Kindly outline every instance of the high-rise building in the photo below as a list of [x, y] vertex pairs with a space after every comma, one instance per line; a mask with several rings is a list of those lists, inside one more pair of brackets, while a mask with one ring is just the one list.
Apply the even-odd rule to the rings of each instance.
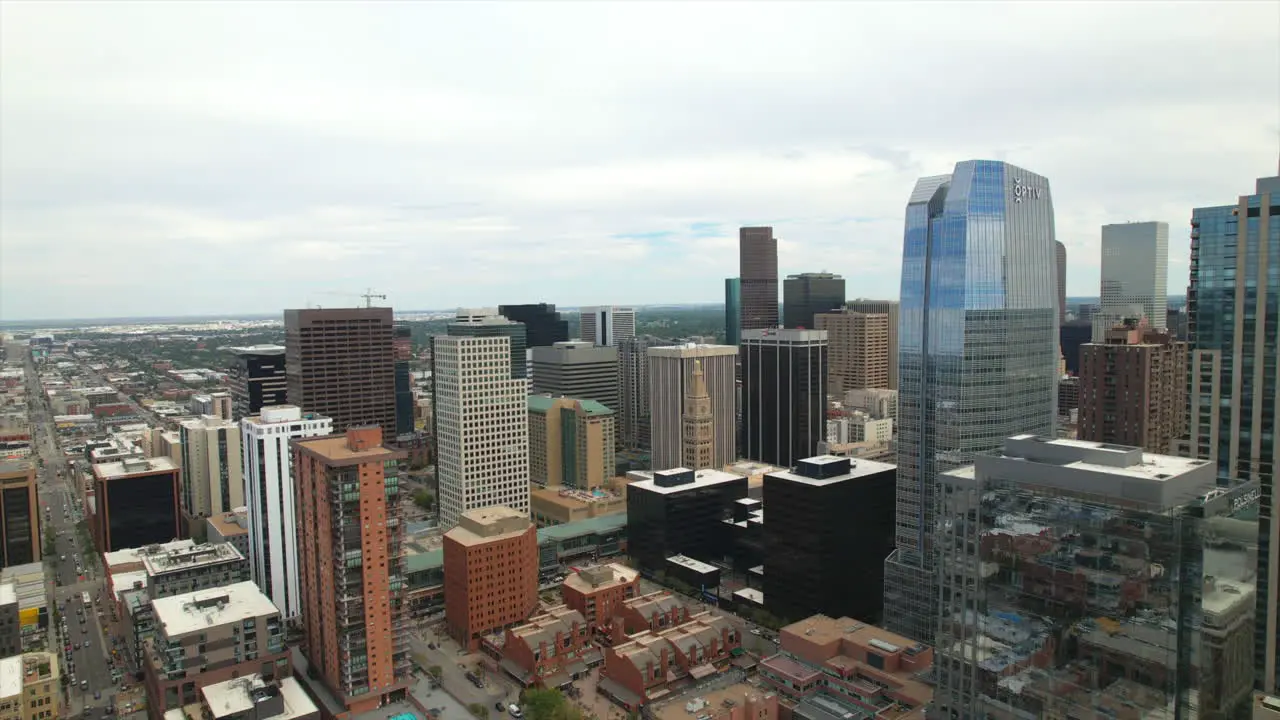
[[233, 403], [233, 419], [238, 420], [256, 414], [264, 407], [285, 404], [287, 400], [286, 347], [278, 345], [257, 345], [253, 346], [230, 348], [233, 355], [228, 374], [230, 391]]
[[616, 347], [623, 338], [634, 337], [636, 333], [636, 311], [632, 307], [592, 306], [580, 308], [580, 335], [582, 340], [598, 346]]
[[626, 532], [628, 552], [642, 570], [665, 570], [667, 558], [680, 555], [706, 560], [718, 560], [726, 556], [722, 522], [725, 512], [736, 500], [748, 497], [748, 480], [745, 476], [714, 469], [695, 471], [684, 467], [667, 470], [629, 473], [629, 477], [644, 477], [627, 485], [627, 517]]
[[867, 314], [844, 309], [815, 315], [814, 329], [827, 331], [829, 351], [829, 393], [842, 398], [846, 392], [857, 389], [888, 388], [890, 360], [889, 347], [889, 316], [885, 314]]
[[715, 466], [714, 443], [715, 439], [714, 426], [714, 416], [710, 397], [700, 361], [695, 359], [693, 377], [684, 400], [682, 416], [682, 444], [683, 456], [681, 466], [694, 470], [708, 469]]
[[569, 340], [568, 320], [562, 318], [554, 304], [540, 303], [538, 304], [500, 305], [498, 309], [499, 314], [514, 322], [522, 323], [526, 329], [526, 342], [528, 348], [549, 346], [555, 343]]
[[527, 388], [525, 380], [510, 377], [510, 337], [480, 337], [436, 336], [434, 340], [434, 415], [436, 426], [436, 457], [440, 522], [445, 529], [453, 527], [465, 511], [501, 504], [527, 514], [529, 510], [529, 450]]
[[40, 517], [35, 466], [28, 460], [0, 461], [0, 568], [38, 562], [42, 556], [41, 547]]
[[684, 426], [683, 417], [686, 397], [692, 385], [695, 369], [699, 364], [703, 373], [713, 418], [712, 467], [721, 468], [737, 461], [735, 368], [739, 348], [727, 345], [698, 345], [690, 343], [685, 345], [647, 348], [649, 379], [648, 379], [651, 444], [651, 467], [667, 469], [681, 466], [685, 457]]
[[210, 415], [205, 415], [196, 419], [183, 421], [179, 425], [181, 444], [183, 535], [203, 539], [206, 518], [228, 512], [245, 504], [240, 431], [237, 423]]
[[625, 449], [646, 450], [651, 447], [651, 430], [649, 400], [649, 374], [647, 349], [655, 344], [655, 339], [646, 335], [624, 339], [618, 346], [621, 386], [620, 410], [617, 423], [620, 443]]
[[741, 332], [741, 278], [725, 278], [725, 344], [735, 346], [739, 344]]
[[615, 347], [596, 346], [584, 339], [565, 342], [558, 342], [550, 347], [541, 347], [533, 349], [533, 376], [530, 386], [530, 393], [559, 395], [596, 401], [615, 411], [621, 407], [620, 394], [619, 350]]
[[537, 531], [526, 512], [502, 506], [471, 509], [462, 514], [454, 527], [443, 536], [446, 622], [450, 635], [465, 648], [475, 650], [483, 637], [523, 623], [538, 608], [538, 583], [539, 555]]
[[800, 329], [815, 329], [815, 316], [820, 313], [831, 312], [841, 307], [845, 301], [845, 279], [841, 276], [821, 271], [821, 273], [804, 273], [787, 276], [783, 282], [783, 326], [787, 328]]
[[739, 331], [774, 328], [779, 326], [777, 239], [773, 236], [773, 227], [742, 227], [739, 231], [739, 272], [741, 308]]
[[888, 382], [887, 389], [898, 390], [899, 350], [899, 302], [858, 298], [845, 303], [845, 307], [848, 311], [869, 314], [883, 314], [888, 316]]
[[193, 415], [202, 416], [206, 415], [225, 420], [231, 420], [233, 415], [233, 403], [231, 394], [227, 392], [215, 392], [196, 394], [191, 396], [188, 401], [188, 408]]
[[529, 455], [529, 475], [531, 482], [546, 487], [562, 486], [584, 490], [599, 488], [615, 474], [616, 425], [614, 412], [598, 402], [565, 397], [530, 395], [528, 399]]
[[511, 356], [510, 365], [511, 378], [527, 379], [526, 364], [527, 330], [522, 323], [512, 321], [500, 315], [494, 309], [459, 309], [457, 315], [459, 319], [447, 325], [447, 335], [457, 337], [510, 337]]
[[1081, 320], [1077, 319], [1068, 321], [1059, 328], [1059, 343], [1061, 356], [1065, 363], [1067, 373], [1073, 375], [1080, 375], [1081, 346], [1092, 341], [1092, 320]]
[[1187, 432], [1187, 345], [1174, 340], [1167, 332], [1148, 328], [1143, 321], [1128, 320], [1107, 332], [1104, 343], [1090, 343], [1082, 346], [1078, 427], [1078, 439], [1141, 447], [1149, 452], [1163, 454], [1171, 452], [1173, 440], [1181, 437]]
[[247, 417], [241, 421], [241, 445], [243, 449], [243, 469], [245, 502], [248, 509], [249, 549], [248, 556], [252, 578], [289, 621], [299, 616], [302, 608], [299, 581], [297, 497], [289, 444], [291, 440], [330, 435], [333, 421], [323, 416], [302, 413], [296, 406], [283, 405], [263, 408], [260, 415]]
[[410, 374], [410, 361], [412, 357], [411, 330], [409, 325], [397, 322], [393, 327], [393, 343], [396, 428], [397, 437], [413, 433], [415, 429], [414, 418], [414, 399], [412, 381]]
[[744, 330], [741, 348], [743, 375], [743, 457], [781, 467], [792, 467], [801, 459], [814, 456], [818, 450], [818, 444], [826, 440], [827, 379], [829, 371], [827, 332], [819, 330], [770, 329], [766, 330]]
[[1193, 209], [1191, 224], [1190, 284], [1187, 293], [1188, 332], [1190, 349], [1189, 436], [1184, 453], [1213, 462], [1220, 485], [1254, 481], [1260, 483], [1258, 577], [1256, 664], [1259, 690], [1272, 694], [1280, 693], [1280, 657], [1276, 656], [1280, 635], [1280, 494], [1275, 487], [1275, 474], [1280, 448], [1273, 430], [1280, 415], [1280, 348], [1278, 326], [1280, 310], [1280, 176], [1258, 179], [1254, 195], [1241, 196], [1236, 204]]
[[286, 310], [284, 314], [286, 339], [286, 372], [288, 384], [288, 404], [296, 405], [304, 412], [315, 413], [332, 419], [334, 432], [343, 433], [348, 427], [377, 426], [382, 429], [384, 442], [393, 442], [396, 432], [392, 308], [360, 308]]
[[153, 544], [166, 543], [182, 536], [179, 490], [181, 470], [169, 457], [150, 458], [128, 458], [120, 462], [99, 463], [91, 466], [94, 476], [94, 513], [92, 519], [97, 548], [104, 553], [123, 548], [136, 548]]
[[1058, 292], [1059, 322], [1060, 326], [1067, 321], [1066, 294], [1067, 262], [1067, 254], [1065, 245], [1060, 241], [1055, 241], [1056, 255], [1057, 287]]
[[1133, 222], [1102, 226], [1101, 295], [1101, 310], [1093, 319], [1093, 342], [1102, 342], [1108, 330], [1127, 319], [1146, 319], [1149, 326], [1159, 329], [1166, 327], [1167, 316], [1168, 224], [1164, 222]]
[[407, 453], [383, 447], [380, 427], [348, 428], [346, 434], [298, 439], [291, 442], [298, 508], [298, 559], [306, 658], [328, 689], [353, 716], [380, 707], [409, 684], [411, 664], [406, 624], [405, 571], [401, 545], [405, 531], [398, 493], [397, 464]]
[[1053, 204], [1047, 179], [1001, 161], [958, 162], [952, 174], [921, 178], [913, 189], [906, 212], [901, 290], [897, 443], [896, 549], [885, 562], [885, 625], [894, 632], [929, 643], [938, 615], [932, 544], [935, 480], [939, 473], [971, 463], [974, 456], [998, 450], [1006, 437], [1022, 432], [1054, 437], [1059, 350]]

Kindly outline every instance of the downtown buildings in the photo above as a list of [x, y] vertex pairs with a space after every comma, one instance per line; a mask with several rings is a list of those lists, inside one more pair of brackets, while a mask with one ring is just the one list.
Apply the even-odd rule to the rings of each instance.
[[617, 347], [595, 345], [585, 339], [555, 343], [549, 347], [540, 347], [532, 349], [532, 366], [533, 374], [530, 384], [530, 392], [537, 394], [559, 395], [598, 402], [616, 412], [620, 409], [620, 390], [619, 351]]
[[895, 550], [885, 562], [885, 627], [907, 637], [930, 642], [936, 629], [938, 601], [933, 537], [937, 475], [973, 462], [974, 457], [997, 450], [1008, 436], [1026, 432], [1053, 437], [1055, 424], [1058, 363], [1058, 306], [1053, 209], [1048, 179], [998, 161], [963, 161], [949, 174], [920, 179], [907, 204], [901, 287], [898, 392], [898, 446]]
[[580, 336], [582, 340], [603, 347], [616, 347], [626, 338], [634, 337], [636, 333], [636, 310], [629, 307], [594, 306], [580, 308]]
[[1093, 342], [1102, 342], [1108, 330], [1127, 319], [1145, 319], [1152, 328], [1163, 329], [1167, 323], [1168, 224], [1163, 222], [1135, 222], [1102, 226], [1101, 311], [1093, 317]]
[[[1087, 343], [1081, 347], [1081, 374], [1078, 380], [1078, 439], [1142, 447], [1150, 453], [1170, 453], [1175, 439], [1181, 438], [1187, 431], [1187, 344], [1175, 341], [1167, 331], [1152, 330], [1142, 321], [1128, 320], [1123, 324], [1108, 330], [1102, 343]], [[1059, 398], [1061, 406], [1065, 394], [1060, 392]]]
[[286, 404], [287, 400], [286, 347], [277, 345], [256, 345], [229, 349], [234, 356], [229, 368], [229, 384], [233, 405], [232, 419], [238, 420], [256, 414], [264, 407]]
[[722, 468], [737, 460], [735, 366], [738, 356], [738, 348], [726, 345], [700, 345], [690, 344], [665, 347], [648, 347], [647, 352], [648, 378], [648, 407], [650, 412], [651, 468], [668, 469], [680, 467], [686, 458], [685, 425], [686, 400], [693, 386], [695, 370], [701, 369], [710, 410], [712, 468]]
[[526, 344], [528, 348], [549, 346], [555, 343], [569, 340], [568, 321], [562, 318], [554, 304], [540, 303], [539, 304], [499, 305], [498, 313], [511, 321], [523, 324], [526, 329]]
[[744, 227], [739, 229], [739, 283], [740, 315], [738, 331], [775, 328], [779, 326], [777, 251], [777, 242], [771, 227]]
[[821, 330], [761, 329], [743, 331], [741, 348], [743, 441], [742, 454], [749, 459], [783, 467], [793, 467], [799, 460], [817, 455], [818, 444], [826, 439], [827, 384], [829, 372], [827, 332]]
[[469, 309], [461, 308], [457, 312], [457, 320], [447, 325], [447, 335], [458, 337], [506, 337], [510, 339], [510, 373], [512, 378], [527, 379], [526, 349], [527, 345], [527, 332], [524, 325], [499, 315], [496, 309], [488, 308]]
[[815, 316], [820, 313], [832, 312], [840, 308], [845, 301], [845, 281], [843, 277], [829, 273], [804, 273], [787, 276], [783, 282], [783, 327], [795, 329], [816, 329]]
[[888, 355], [888, 383], [885, 387], [895, 391], [898, 387], [899, 355], [898, 344], [899, 326], [899, 316], [900, 302], [894, 301], [858, 298], [846, 302], [843, 307], [850, 312], [875, 315], [880, 314], [886, 315], [888, 319], [887, 351]]
[[890, 318], [887, 313], [864, 313], [843, 308], [834, 311], [815, 314], [813, 328], [827, 332], [829, 349], [829, 394], [843, 399], [846, 391], [877, 388], [889, 388], [891, 359], [889, 350]]
[[239, 429], [236, 422], [222, 419], [212, 415], [206, 415], [178, 423], [181, 446], [182, 492], [181, 496], [184, 536], [197, 536], [203, 538], [206, 518], [222, 514], [244, 505], [243, 467]]
[[36, 562], [41, 558], [42, 541], [35, 464], [26, 460], [0, 461], [0, 567], [10, 567]]

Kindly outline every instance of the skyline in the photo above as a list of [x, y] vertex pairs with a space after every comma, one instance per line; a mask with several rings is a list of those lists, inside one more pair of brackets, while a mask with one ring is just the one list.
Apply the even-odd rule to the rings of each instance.
[[[0, 314], [0, 320], [265, 314], [306, 305], [353, 305], [366, 286], [386, 295], [394, 307], [445, 308], [546, 301], [562, 306], [718, 303], [725, 278], [737, 275], [737, 227], [771, 224], [779, 241], [779, 275], [826, 270], [846, 277], [849, 296], [897, 298], [906, 201], [916, 180], [974, 158], [1002, 159], [1044, 174], [1054, 188], [1057, 236], [1068, 247], [1068, 296], [1097, 296], [1101, 225], [1151, 219], [1170, 223], [1169, 291], [1186, 288], [1191, 209], [1231, 203], [1274, 169], [1280, 133], [1280, 6], [1252, 3], [1174, 4], [1153, 16], [1147, 4], [1000, 5], [998, 15], [970, 4], [940, 5], [533, 4], [271, 5], [269, 4], [0, 4]], [[951, 83], [936, 82], [938, 68], [969, 67]], [[914, 37], [909, 54], [895, 35], [909, 28]], [[1060, 27], [1050, 38], [1027, 29]]]

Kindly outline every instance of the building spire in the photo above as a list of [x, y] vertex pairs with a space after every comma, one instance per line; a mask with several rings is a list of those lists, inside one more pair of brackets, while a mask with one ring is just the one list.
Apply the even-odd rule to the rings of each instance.
[[692, 378], [685, 395], [682, 417], [682, 460], [685, 467], [695, 470], [706, 469], [712, 467], [714, 452], [714, 423], [711, 402], [700, 360], [695, 359]]

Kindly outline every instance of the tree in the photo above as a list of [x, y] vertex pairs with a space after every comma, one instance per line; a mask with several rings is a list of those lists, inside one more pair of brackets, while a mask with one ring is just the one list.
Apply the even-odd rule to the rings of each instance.
[[570, 704], [558, 689], [529, 689], [523, 693], [524, 711], [530, 720], [584, 720], [581, 710]]
[[488, 718], [489, 712], [487, 707], [479, 703], [473, 703], [467, 706], [468, 711], [475, 717], [481, 720], [485, 720]]
[[434, 504], [434, 497], [427, 489], [418, 489], [413, 495], [413, 502], [423, 510], [430, 511]]
[[427, 673], [432, 676], [435, 680], [440, 681], [442, 674], [442, 670], [441, 666], [437, 665], [433, 665], [427, 669]]

